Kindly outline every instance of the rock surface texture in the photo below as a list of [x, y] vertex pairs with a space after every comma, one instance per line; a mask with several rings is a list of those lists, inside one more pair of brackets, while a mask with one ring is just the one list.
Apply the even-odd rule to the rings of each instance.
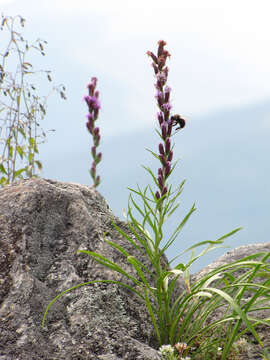
[[[92, 280], [105, 279], [121, 280], [121, 276], [116, 274], [100, 265], [87, 255], [75, 253], [79, 248], [101, 253], [123, 267], [130, 273], [135, 275], [133, 270], [122, 255], [104, 242], [105, 237], [118, 243], [134, 256], [138, 256], [124, 238], [120, 236], [112, 225], [112, 218], [123, 230], [128, 231], [127, 225], [114, 217], [101, 195], [92, 188], [81, 185], [41, 179], [30, 179], [0, 189], [0, 360], [77, 360], [81, 359], [98, 360], [158, 360], [157, 347], [151, 323], [144, 305], [131, 291], [113, 284], [97, 284], [81, 287], [62, 296], [52, 307], [47, 316], [45, 329], [41, 327], [42, 318], [47, 305], [60, 292], [80, 283]], [[238, 257], [257, 251], [270, 251], [269, 244], [243, 246], [224, 257], [220, 261], [231, 261]], [[254, 351], [249, 353], [245, 359], [261, 359], [255, 344]], [[270, 341], [269, 329], [262, 329], [263, 340]], [[150, 268], [149, 262], [140, 256], [140, 260]]]
[[[112, 214], [101, 195], [93, 189], [86, 186], [40, 179], [30, 179], [14, 185], [10, 185], [0, 190], [0, 360], [7, 360], [58, 360], [63, 359], [68, 360], [91, 359], [95, 360], [142, 359], [157, 359], [157, 351], [153, 349], [154, 344], [152, 326], [143, 303], [128, 290], [112, 284], [103, 284], [81, 287], [65, 295], [56, 302], [49, 312], [44, 331], [41, 326], [42, 318], [47, 305], [60, 292], [82, 282], [99, 279], [122, 279], [97, 263], [86, 254], [76, 254], [77, 249], [85, 249], [99, 252], [117, 262], [132, 272], [130, 265], [125, 264], [125, 259], [104, 242], [105, 232], [107, 238], [116, 241], [128, 250], [130, 247], [127, 243], [112, 226]], [[125, 224], [113, 219], [124, 229]]]

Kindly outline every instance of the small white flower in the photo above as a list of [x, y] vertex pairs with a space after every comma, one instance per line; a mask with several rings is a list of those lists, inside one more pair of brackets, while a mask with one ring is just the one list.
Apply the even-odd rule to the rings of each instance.
[[218, 355], [221, 355], [222, 351], [222, 348], [220, 347], [218, 347], [217, 352]]
[[162, 356], [173, 355], [174, 353], [174, 348], [170, 345], [162, 345], [159, 349], [158, 353]]

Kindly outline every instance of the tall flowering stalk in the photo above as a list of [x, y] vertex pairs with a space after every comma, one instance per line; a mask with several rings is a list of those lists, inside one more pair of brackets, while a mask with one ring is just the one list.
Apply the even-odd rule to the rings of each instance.
[[87, 119], [86, 126], [93, 138], [93, 142], [94, 144], [91, 149], [91, 153], [93, 158], [92, 166], [89, 172], [93, 180], [93, 186], [96, 187], [100, 184], [100, 176], [96, 176], [96, 167], [101, 160], [102, 156], [101, 152], [97, 153], [97, 148], [100, 143], [100, 132], [99, 127], [95, 127], [95, 123], [98, 117], [100, 108], [101, 108], [99, 99], [99, 92], [96, 88], [97, 82], [97, 77], [92, 77], [90, 82], [87, 86], [89, 94], [84, 96], [83, 98], [87, 105], [89, 111], [87, 115], [86, 114]]
[[157, 104], [160, 110], [157, 114], [157, 118], [160, 126], [160, 133], [163, 143], [159, 143], [159, 158], [161, 166], [158, 170], [158, 174], [157, 178], [159, 189], [155, 194], [157, 199], [164, 196], [168, 191], [167, 181], [172, 169], [172, 165], [173, 153], [170, 139], [172, 132], [173, 122], [170, 115], [171, 106], [170, 99], [171, 88], [166, 85], [168, 76], [169, 69], [166, 65], [166, 61], [170, 54], [167, 50], [163, 49], [167, 42], [160, 40], [158, 43], [158, 51], [156, 55], [149, 51], [147, 53], [153, 60], [152, 66], [153, 66], [156, 78], [156, 84], [155, 82]]

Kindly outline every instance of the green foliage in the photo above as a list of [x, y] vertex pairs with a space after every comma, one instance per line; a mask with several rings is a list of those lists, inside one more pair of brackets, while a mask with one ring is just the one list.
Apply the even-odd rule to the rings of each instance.
[[[25, 20], [21, 16], [11, 17], [4, 17], [2, 14], [2, 21], [1, 25], [2, 37], [1, 45], [6, 44], [0, 55], [0, 162], [0, 185], [4, 185], [25, 177], [34, 177], [36, 173], [42, 169], [42, 163], [35, 158], [39, 154], [38, 145], [45, 141], [46, 135], [45, 131], [40, 126], [40, 121], [46, 116], [47, 100], [48, 96], [40, 96], [37, 89], [38, 87], [33, 80], [38, 73], [44, 73], [49, 81], [52, 81], [50, 71], [46, 70], [35, 70], [34, 66], [27, 60], [32, 51], [45, 55], [44, 48], [47, 42], [38, 38], [33, 44], [29, 44], [23, 37], [17, 28], [24, 28]], [[60, 94], [61, 98], [65, 99], [65, 88], [62, 86], [52, 88]]]

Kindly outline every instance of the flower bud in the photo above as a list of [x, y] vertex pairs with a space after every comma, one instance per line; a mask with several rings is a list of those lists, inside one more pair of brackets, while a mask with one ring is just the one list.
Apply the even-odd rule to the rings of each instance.
[[159, 40], [158, 43], [159, 47], [158, 45], [158, 57], [162, 55], [164, 48], [164, 47], [166, 44], [167, 43], [163, 40]]
[[147, 52], [146, 54], [152, 58], [155, 64], [156, 63], [157, 64], [158, 63], [158, 59], [157, 58], [152, 52], [148, 51]]
[[90, 133], [92, 134], [93, 130], [93, 121], [88, 121], [86, 124], [86, 126]]
[[160, 189], [162, 190], [163, 188], [164, 182], [163, 181], [163, 177], [159, 175], [158, 177], [158, 181]]
[[167, 136], [167, 126], [166, 122], [163, 122], [161, 126], [162, 138], [165, 140]]
[[93, 107], [96, 111], [97, 110], [101, 109], [101, 106], [99, 101], [97, 97], [92, 97], [94, 98], [93, 103]]
[[170, 139], [171, 138], [168, 138], [166, 139], [165, 148], [166, 153], [167, 155], [170, 151], [171, 144]]
[[164, 196], [168, 191], [168, 190], [167, 186], [165, 186], [162, 191], [161, 196]]
[[167, 158], [167, 161], [171, 162], [173, 157], [173, 151], [170, 151], [170, 152]]
[[101, 161], [102, 157], [102, 153], [101, 152], [97, 154], [96, 163], [97, 164]]
[[162, 156], [163, 155], [165, 154], [163, 145], [161, 142], [159, 145], [159, 152]]
[[163, 166], [167, 165], [166, 164], [166, 161], [164, 155], [159, 155], [159, 158]]
[[168, 177], [170, 173], [171, 169], [171, 166], [169, 161], [167, 161], [165, 169], [165, 177]]
[[97, 157], [96, 156], [96, 146], [92, 146], [91, 151], [93, 158]]
[[90, 174], [92, 178], [95, 178], [96, 170], [96, 168], [95, 163], [93, 163], [90, 170]]
[[97, 83], [97, 79], [96, 77], [92, 77], [91, 80], [91, 81], [87, 86], [87, 87], [89, 90], [89, 94], [92, 95], [94, 94], [94, 91]]
[[158, 72], [158, 68], [156, 64], [154, 63], [152, 63], [152, 65], [154, 69], [155, 74], [159, 73]]
[[164, 121], [163, 115], [162, 112], [158, 112], [157, 115], [158, 120], [160, 125], [161, 126]]
[[100, 176], [97, 176], [97, 177], [95, 181], [95, 187], [97, 187], [100, 183]]
[[155, 195], [156, 199], [160, 199], [160, 195], [159, 191], [156, 191]]
[[168, 103], [169, 102], [171, 89], [169, 86], [166, 86], [164, 90], [165, 96], [165, 103]]
[[168, 112], [171, 110], [172, 106], [168, 101], [166, 104], [165, 102], [162, 106], [163, 109]]

